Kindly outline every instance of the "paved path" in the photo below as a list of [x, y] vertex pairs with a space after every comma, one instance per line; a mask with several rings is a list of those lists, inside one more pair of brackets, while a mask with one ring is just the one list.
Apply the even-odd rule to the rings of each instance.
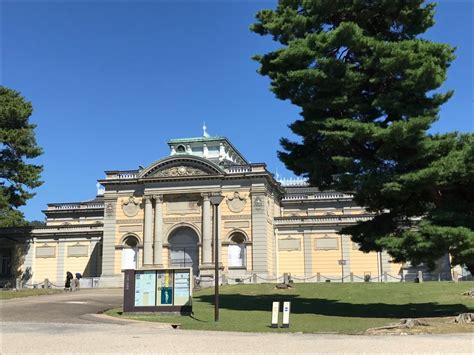
[[327, 335], [247, 333], [191, 331], [165, 329], [159, 324], [147, 323], [113, 324], [96, 322], [93, 317], [84, 317], [85, 314], [99, 311], [117, 305], [121, 300], [121, 290], [82, 290], [76, 293], [44, 296], [0, 302], [1, 327], [0, 332], [0, 354], [25, 353], [114, 353], [118, 354], [141, 353], [269, 353], [315, 353], [319, 352], [372, 353], [461, 353], [470, 354], [474, 352], [474, 338], [472, 334], [453, 335], [397, 336], [349, 336]]
[[36, 296], [0, 301], [0, 312], [2, 322], [6, 321], [13, 322], [43, 322], [50, 323], [54, 322], [59, 323], [88, 323], [92, 322], [80, 317], [86, 314], [96, 313], [122, 305], [123, 290], [119, 289], [83, 289], [79, 291], [59, 293], [50, 295], [40, 296]]

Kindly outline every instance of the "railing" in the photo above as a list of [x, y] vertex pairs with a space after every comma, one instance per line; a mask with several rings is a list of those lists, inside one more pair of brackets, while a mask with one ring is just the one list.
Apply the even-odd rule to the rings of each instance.
[[48, 210], [63, 210], [82, 209], [102, 209], [106, 206], [102, 203], [85, 203], [83, 204], [80, 203], [76, 204], [62, 204], [52, 205], [48, 206]]
[[230, 174], [235, 174], [252, 172], [252, 167], [249, 165], [242, 165], [240, 166], [231, 166], [226, 168], [225, 171]]
[[133, 179], [138, 177], [139, 172], [136, 170], [131, 170], [127, 171], [110, 171], [106, 172], [106, 178], [107, 180], [112, 179]]
[[97, 224], [90, 224], [86, 225], [64, 225], [41, 227], [35, 227], [32, 231], [33, 234], [47, 234], [55, 232], [71, 233], [72, 232], [91, 232], [89, 231], [99, 232], [103, 230], [103, 225]]
[[308, 181], [304, 178], [281, 178], [277, 180], [279, 181], [281, 185], [285, 187], [298, 186], [309, 186], [309, 185]]
[[352, 194], [348, 194], [335, 192], [320, 192], [322, 193], [310, 194], [293, 194], [285, 195], [282, 199], [283, 201], [304, 200], [323, 200], [346, 199], [352, 199], [353, 195]]
[[307, 224], [330, 223], [338, 223], [342, 222], [351, 223], [355, 223], [361, 221], [367, 221], [372, 219], [374, 217], [368, 216], [353, 216], [342, 215], [336, 216], [331, 217], [325, 216], [320, 217], [316, 216], [312, 217], [275, 217], [275, 225], [298, 224]]

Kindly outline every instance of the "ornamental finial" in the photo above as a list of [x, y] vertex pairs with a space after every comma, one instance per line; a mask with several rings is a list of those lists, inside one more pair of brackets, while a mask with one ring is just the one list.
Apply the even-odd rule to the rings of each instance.
[[203, 128], [202, 126], [203, 130], [203, 137], [210, 137], [210, 136], [207, 131], [207, 128], [205, 122], [203, 122]]

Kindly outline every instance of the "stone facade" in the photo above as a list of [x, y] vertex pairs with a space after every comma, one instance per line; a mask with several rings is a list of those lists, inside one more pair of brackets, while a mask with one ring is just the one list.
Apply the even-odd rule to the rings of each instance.
[[[371, 218], [370, 214], [352, 202], [352, 195], [336, 192], [321, 192], [300, 180], [277, 181], [264, 164], [250, 164], [224, 136], [169, 140], [170, 155], [138, 170], [124, 171], [105, 171], [105, 178], [100, 180], [101, 192], [94, 200], [78, 203], [52, 203], [44, 212], [47, 218], [45, 226], [28, 229], [4, 229], [0, 231], [1, 243], [10, 250], [11, 259], [15, 264], [14, 274], [26, 285], [43, 282], [45, 278], [57, 285], [62, 284], [66, 271], [80, 272], [86, 277], [96, 278], [101, 286], [121, 286], [123, 269], [163, 266], [192, 266], [195, 275], [206, 281], [212, 280], [214, 248], [219, 248], [222, 273], [226, 282], [259, 282], [276, 281], [285, 273], [290, 273], [295, 281], [362, 280], [366, 274], [379, 281], [384, 274], [400, 277], [401, 265], [391, 263], [387, 254], [361, 253], [348, 237], [337, 234], [341, 227]], [[218, 222], [214, 223], [214, 210], [209, 198], [216, 193], [225, 197], [218, 208]], [[219, 243], [215, 245], [213, 237], [216, 227], [219, 233]]]

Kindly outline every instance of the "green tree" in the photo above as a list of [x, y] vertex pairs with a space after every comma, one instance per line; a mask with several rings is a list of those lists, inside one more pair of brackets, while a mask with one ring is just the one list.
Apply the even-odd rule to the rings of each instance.
[[312, 184], [322, 189], [333, 189], [353, 192], [355, 201], [377, 215], [374, 219], [343, 230], [366, 251], [386, 249], [398, 261], [426, 262], [433, 267], [435, 259], [447, 252], [453, 256], [453, 263], [465, 264], [474, 272], [473, 202], [472, 135], [458, 134], [431, 135], [426, 132], [437, 119], [440, 106], [451, 97], [452, 92], [441, 93], [437, 90], [445, 80], [447, 70], [454, 57], [454, 49], [447, 45], [426, 40], [418, 37], [433, 25], [435, 4], [417, 0], [361, 0], [345, 1], [315, 0], [280, 0], [276, 9], [259, 11], [251, 30], [261, 35], [270, 35], [283, 46], [273, 51], [253, 57], [261, 64], [259, 72], [271, 79], [271, 89], [279, 99], [288, 100], [301, 108], [301, 118], [290, 125], [291, 130], [300, 137], [300, 141], [280, 140], [284, 149], [279, 156], [286, 166], [297, 174], [306, 176]]
[[18, 209], [21, 206], [25, 205], [27, 200], [34, 196], [31, 190], [41, 185], [40, 176], [42, 169], [41, 165], [29, 164], [27, 160], [39, 156], [42, 152], [41, 148], [37, 146], [34, 131], [35, 126], [28, 121], [33, 109], [31, 103], [27, 101], [16, 91], [0, 86], [0, 210], [0, 227], [27, 225], [23, 215]]

